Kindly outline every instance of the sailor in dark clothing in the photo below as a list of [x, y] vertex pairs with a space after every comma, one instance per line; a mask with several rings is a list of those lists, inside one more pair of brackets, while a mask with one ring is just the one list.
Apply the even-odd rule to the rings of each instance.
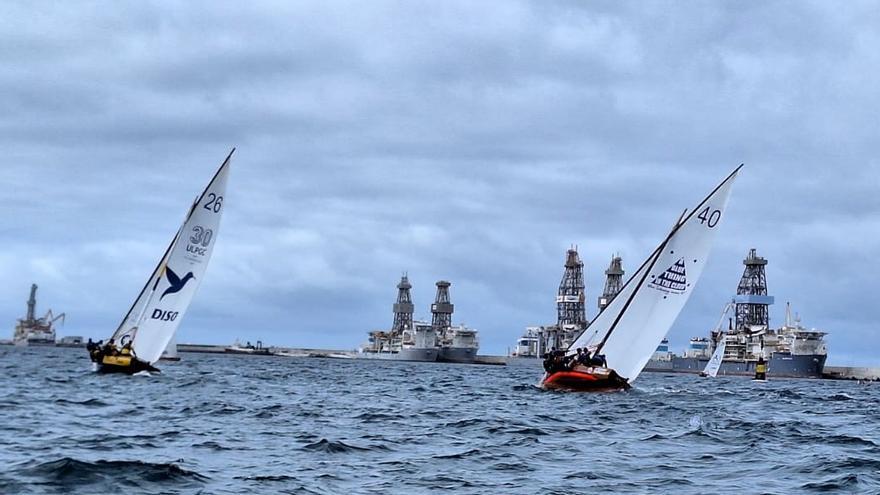
[[592, 357], [590, 361], [593, 366], [598, 366], [607, 367], [607, 362], [605, 356], [605, 355], [598, 354], [598, 352], [596, 352]]
[[578, 358], [577, 354], [573, 354], [569, 356], [564, 356], [564, 364], [566, 369], [569, 370], [573, 369], [574, 367], [578, 362]]
[[111, 338], [108, 342], [103, 348], [102, 350], [104, 355], [107, 356], [112, 356], [117, 354], [117, 350], [116, 348], [114, 339]]
[[554, 353], [556, 349], [554, 348], [549, 352], [545, 353], [543, 356], [543, 366], [546, 372], [550, 373], [553, 369], [553, 363]]
[[93, 362], [100, 363], [103, 358], [103, 340], [101, 340], [96, 343], [91, 341], [91, 338], [89, 343], [92, 347], [88, 348], [89, 354]]
[[586, 366], [590, 366], [591, 363], [589, 350], [585, 348], [578, 348], [578, 361], [580, 365]]

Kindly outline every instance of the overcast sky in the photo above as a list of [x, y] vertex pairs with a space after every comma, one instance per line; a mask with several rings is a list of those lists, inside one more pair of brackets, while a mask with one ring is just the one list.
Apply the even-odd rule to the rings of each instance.
[[629, 272], [638, 266], [685, 208], [693, 206], [739, 163], [745, 163], [704, 276], [669, 336], [674, 350], [682, 349], [690, 336], [705, 336], [736, 288], [749, 247], [767, 258], [772, 323], [782, 323], [787, 300], [809, 326], [827, 330], [831, 364], [880, 364], [876, 303], [880, 246], [880, 113], [880, 10], [873, 2], [355, 2], [20, 2], [0, 3], [0, 206], [0, 316], [9, 339], [33, 281], [40, 286], [38, 310], [65, 311], [68, 319], [60, 334], [104, 338], [113, 332], [193, 201], [232, 146], [237, 146], [217, 247], [204, 283], [180, 328], [180, 342], [230, 343], [237, 338], [269, 344], [351, 349], [365, 341], [367, 331], [390, 326], [398, 276], [408, 270], [418, 315], [428, 317], [437, 279], [450, 279], [455, 320], [479, 329], [483, 353], [505, 353], [527, 325], [555, 323], [555, 296], [568, 246], [577, 245], [585, 262], [590, 318], [610, 257], [619, 252]]

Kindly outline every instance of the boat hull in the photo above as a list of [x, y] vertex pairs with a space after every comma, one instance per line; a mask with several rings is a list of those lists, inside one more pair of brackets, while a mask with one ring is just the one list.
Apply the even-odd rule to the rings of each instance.
[[437, 360], [441, 362], [458, 363], [473, 363], [476, 357], [477, 352], [477, 348], [473, 347], [445, 347], [439, 349], [439, 352]]
[[395, 353], [386, 353], [364, 352], [357, 355], [358, 358], [386, 360], [425, 362], [436, 362], [438, 359], [438, 349], [434, 348], [405, 348]]
[[625, 379], [621, 378], [614, 370], [602, 368], [577, 368], [572, 370], [558, 371], [546, 374], [541, 385], [544, 389], [592, 392], [627, 390], [630, 386]]
[[139, 360], [130, 356], [105, 356], [97, 363], [97, 372], [102, 374], [113, 373], [135, 374], [143, 371], [154, 372], [159, 372], [160, 370], [145, 362]]
[[265, 348], [256, 349], [244, 348], [225, 348], [223, 352], [230, 354], [258, 355], [271, 355], [269, 349]]
[[[767, 373], [769, 377], [802, 378], [821, 378], [827, 355], [792, 355], [788, 353], [775, 352], [767, 362]], [[644, 371], [657, 372], [692, 373], [697, 374], [704, 370], [709, 358], [681, 357], [676, 356], [670, 361], [661, 362], [653, 360], [649, 362]], [[754, 376], [755, 372], [756, 360], [723, 360], [719, 369], [718, 376]]]

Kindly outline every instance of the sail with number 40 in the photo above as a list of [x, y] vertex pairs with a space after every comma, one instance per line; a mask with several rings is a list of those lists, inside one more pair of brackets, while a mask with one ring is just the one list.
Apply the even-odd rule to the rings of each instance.
[[216, 241], [223, 209], [226, 186], [233, 149], [202, 193], [192, 205], [183, 223], [113, 336], [118, 344], [126, 336], [131, 338], [135, 357], [141, 361], [152, 364], [158, 360], [172, 339], [204, 276]]
[[672, 325], [690, 296], [703, 270], [726, 208], [731, 188], [740, 166], [721, 183], [695, 208], [680, 218], [666, 238], [644, 262], [613, 300], [594, 320], [586, 331], [570, 346], [570, 350], [582, 347], [588, 347], [606, 356], [607, 365], [630, 383], [637, 378]]

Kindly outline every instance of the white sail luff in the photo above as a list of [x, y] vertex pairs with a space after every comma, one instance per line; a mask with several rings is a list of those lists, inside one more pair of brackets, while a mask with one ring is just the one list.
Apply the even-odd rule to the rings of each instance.
[[588, 333], [596, 336], [591, 343], [599, 339], [599, 350], [606, 356], [609, 367], [631, 382], [637, 377], [674, 322], [692, 292], [703, 270], [715, 236], [725, 211], [731, 187], [737, 172], [735, 171], [673, 229], [669, 237], [630, 280], [629, 287], [616, 296], [611, 305], [597, 317], [591, 326], [597, 325], [596, 329]]
[[148, 296], [136, 324], [137, 329], [133, 345], [135, 356], [142, 361], [153, 364], [159, 359], [173, 337], [203, 278], [216, 241], [222, 214], [231, 153], [192, 208], [164, 262], [152, 279], [152, 286], [147, 289]]

